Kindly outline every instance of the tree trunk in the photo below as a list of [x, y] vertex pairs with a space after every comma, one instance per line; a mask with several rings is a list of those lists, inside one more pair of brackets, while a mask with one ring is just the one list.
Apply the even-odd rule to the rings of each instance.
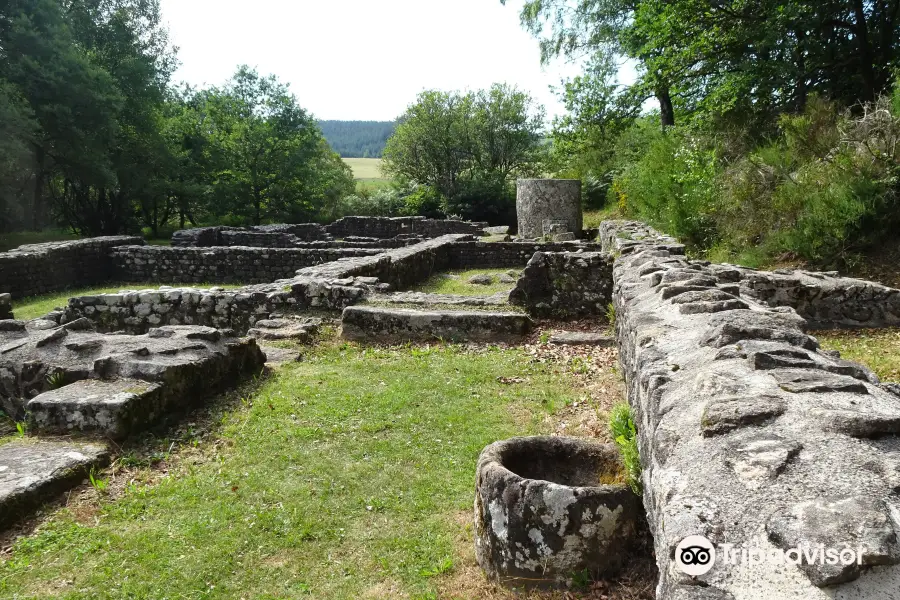
[[662, 86], [656, 89], [656, 97], [660, 106], [660, 115], [662, 128], [670, 127], [675, 125], [674, 110], [669, 90], [667, 86]]
[[854, 0], [853, 6], [856, 22], [856, 39], [858, 40], [859, 48], [860, 70], [863, 82], [862, 100], [868, 102], [874, 101], [876, 87], [872, 51], [869, 41], [868, 31], [863, 3], [862, 0]]
[[31, 226], [34, 231], [39, 231], [43, 223], [43, 205], [45, 169], [45, 153], [42, 146], [36, 145], [35, 160], [36, 164], [33, 200], [32, 205], [32, 221]]

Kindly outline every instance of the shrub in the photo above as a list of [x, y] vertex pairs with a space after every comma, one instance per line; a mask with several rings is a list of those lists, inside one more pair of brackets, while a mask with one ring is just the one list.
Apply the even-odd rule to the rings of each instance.
[[630, 408], [627, 403], [622, 402], [614, 406], [610, 413], [610, 432], [621, 453], [625, 469], [626, 481], [634, 493], [638, 495], [642, 494], [641, 468], [640, 457], [637, 444], [637, 433]]

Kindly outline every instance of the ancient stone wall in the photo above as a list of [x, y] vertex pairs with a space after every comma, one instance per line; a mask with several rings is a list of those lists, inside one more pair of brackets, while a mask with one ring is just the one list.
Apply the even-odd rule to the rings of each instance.
[[[48, 316], [62, 324], [85, 317], [101, 331], [125, 331], [139, 334], [159, 325], [203, 325], [246, 332], [259, 321], [269, 319], [273, 313], [290, 312], [308, 308], [340, 310], [361, 300], [374, 291], [384, 291], [388, 286], [403, 287], [427, 278], [433, 271], [447, 269], [451, 245], [467, 236], [449, 235], [410, 246], [383, 252], [366, 249], [355, 250], [359, 255], [301, 269], [282, 279], [271, 273], [262, 278], [266, 283], [247, 286], [237, 290], [178, 288], [134, 290], [117, 293], [71, 298], [62, 314], [52, 313]], [[202, 260], [205, 254], [210, 262], [209, 271], [196, 270], [198, 278], [215, 279], [212, 270], [228, 265], [221, 277], [229, 272], [248, 277], [265, 266], [247, 263], [266, 254], [273, 256], [306, 251], [289, 249], [128, 247], [116, 250], [123, 269], [143, 269], [142, 275], [155, 274], [157, 282], [163, 275], [179, 278], [186, 277], [191, 266], [177, 262], [186, 256]], [[128, 264], [127, 259], [144, 261], [140, 256], [172, 261], [164, 266]], [[223, 256], [231, 256], [230, 263], [223, 262]]]
[[286, 224], [264, 225], [247, 228], [222, 226], [202, 227], [180, 230], [173, 233], [171, 245], [175, 247], [253, 246], [258, 247], [293, 247], [297, 242], [328, 241], [332, 238], [322, 225], [313, 223], [305, 224]]
[[279, 279], [292, 277], [298, 269], [329, 262], [345, 257], [377, 255], [381, 250], [368, 248], [277, 248], [221, 247], [203, 248], [152, 246], [120, 246], [111, 251], [112, 262], [115, 268], [115, 279], [119, 281], [141, 281], [166, 283], [268, 283]]
[[509, 303], [522, 306], [533, 316], [565, 318], [605, 314], [611, 300], [612, 286], [612, 268], [613, 260], [610, 254], [599, 252], [536, 252], [530, 260], [509, 296]]
[[487, 223], [479, 223], [447, 219], [448, 220], [430, 219], [423, 217], [377, 217], [350, 216], [339, 219], [326, 227], [327, 231], [336, 238], [345, 238], [351, 236], [358, 236], [378, 238], [392, 238], [402, 234], [417, 234], [429, 238], [433, 238], [449, 234], [459, 234], [482, 235], [483, 230]]
[[[818, 341], [804, 331], [809, 324], [790, 307], [769, 307], [744, 294], [740, 269], [687, 259], [678, 243], [638, 223], [604, 222], [600, 236], [616, 258], [614, 269], [614, 302], [621, 363], [637, 427], [643, 472], [644, 503], [655, 544], [661, 579], [656, 594], [660, 600], [701, 598], [720, 600], [861, 598], [888, 598], [900, 588], [900, 505], [896, 493], [900, 485], [900, 400], [866, 368], [819, 349]], [[770, 555], [804, 545], [811, 551], [824, 547], [839, 550], [865, 548], [859, 564], [833, 564], [803, 558], [800, 565], [725, 559], [722, 543]], [[675, 564], [676, 550], [681, 541], [692, 535], [706, 536], [719, 550], [714, 567], [707, 574], [688, 576]]]
[[821, 273], [797, 270], [756, 271], [752, 269], [737, 268], [741, 275], [741, 289], [743, 294], [770, 306], [789, 306], [810, 322], [812, 328], [853, 327], [900, 327], [900, 290], [884, 286], [874, 282], [838, 276], [835, 272]]
[[110, 258], [110, 249], [125, 245], [143, 245], [145, 240], [137, 236], [108, 236], [78, 240], [27, 245], [0, 254], [0, 292], [10, 293], [14, 299], [53, 292], [67, 288], [88, 286], [109, 281], [113, 274], [113, 264]]
[[450, 252], [450, 258], [449, 269], [499, 268], [523, 268], [536, 252], [575, 252], [580, 250], [587, 251], [599, 251], [602, 246], [598, 243], [555, 242], [543, 243], [527, 242], [467, 242], [454, 244]]

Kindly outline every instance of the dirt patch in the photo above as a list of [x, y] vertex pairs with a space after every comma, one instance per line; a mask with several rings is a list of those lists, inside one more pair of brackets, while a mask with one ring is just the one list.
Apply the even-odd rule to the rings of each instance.
[[439, 598], [451, 600], [654, 600], [658, 575], [652, 551], [652, 541], [647, 530], [643, 530], [625, 570], [615, 580], [591, 582], [586, 590], [513, 591], [486, 579], [475, 559], [474, 544], [472, 529], [472, 512], [460, 511], [453, 515], [455, 556], [454, 567], [451, 572], [443, 576], [439, 586]]

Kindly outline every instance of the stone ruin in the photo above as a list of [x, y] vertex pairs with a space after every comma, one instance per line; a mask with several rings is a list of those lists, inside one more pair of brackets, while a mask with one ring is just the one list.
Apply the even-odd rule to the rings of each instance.
[[[308, 311], [342, 315], [344, 337], [364, 341], [521, 341], [541, 318], [597, 318], [614, 305], [619, 354], [638, 431], [646, 518], [653, 536], [660, 576], [658, 599], [887, 598], [900, 586], [900, 385], [881, 383], [869, 369], [822, 350], [808, 329], [816, 327], [886, 327], [900, 323], [900, 290], [831, 273], [784, 270], [769, 272], [687, 259], [682, 244], [638, 222], [605, 221], [597, 242], [480, 241], [480, 224], [435, 224], [423, 219], [348, 218], [331, 226], [289, 225], [241, 230], [213, 228], [176, 234], [179, 246], [148, 249], [139, 238], [102, 238], [24, 247], [0, 256], [0, 312], [0, 403], [6, 413], [28, 420], [41, 443], [0, 445], [0, 516], [32, 506], [36, 499], [78, 481], [69, 476], [109, 457], [103, 443], [59, 441], [50, 436], [73, 432], [114, 439], [129, 436], [246, 375], [261, 370], [269, 339], [310, 340], [319, 322]], [[475, 527], [479, 560], [487, 573], [504, 581], [534, 577], [555, 586], [582, 567], [597, 574], [614, 574], [621, 556], [609, 551], [611, 538], [628, 543], [637, 508], [621, 488], [600, 485], [589, 456], [612, 457], [608, 449], [561, 452], [571, 442], [523, 439], [490, 446], [479, 460]], [[783, 551], [799, 544], [864, 545], [869, 549], [858, 565], [761, 565], [717, 563], [707, 574], [687, 575], [674, 560], [680, 542], [696, 534], [718, 543]], [[239, 289], [166, 287], [71, 298], [66, 306], [33, 321], [12, 321], [11, 301], [36, 292], [131, 278], [148, 281], [241, 281], [251, 284]], [[511, 293], [476, 298], [402, 291], [442, 270], [491, 267], [523, 269]], [[589, 520], [571, 498], [600, 498]], [[570, 343], [604, 343], [577, 336]]]
[[556, 241], [571, 241], [581, 234], [583, 222], [581, 202], [581, 181], [561, 179], [519, 179], [517, 183], [517, 196], [516, 203], [519, 237], [537, 239], [547, 236]]

